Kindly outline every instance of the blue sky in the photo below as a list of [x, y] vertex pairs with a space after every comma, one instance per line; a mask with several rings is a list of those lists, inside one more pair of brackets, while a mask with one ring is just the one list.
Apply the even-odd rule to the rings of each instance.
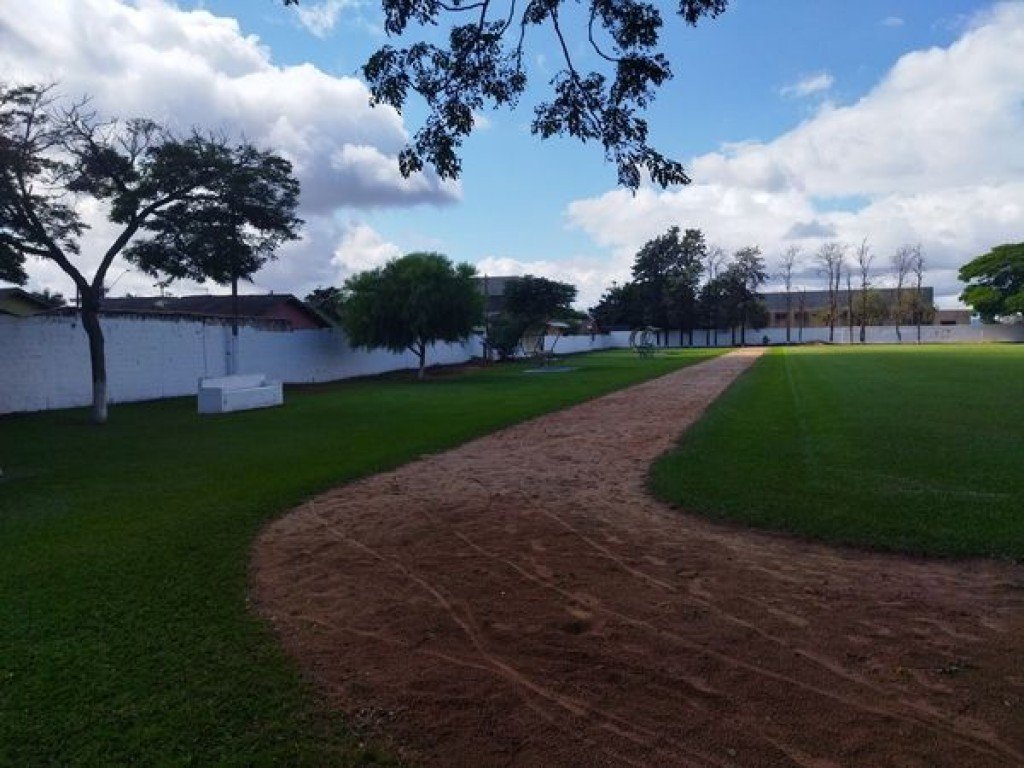
[[[692, 29], [675, 16], [669, 16], [664, 42], [677, 75], [663, 91], [649, 117], [655, 147], [684, 160], [734, 142], [771, 139], [805, 120], [825, 98], [850, 103], [868, 91], [904, 52], [949, 44], [962, 32], [967, 20], [987, 4], [965, 0], [918, 0], [914, 2], [791, 0], [781, 3], [735, 0], [726, 14]], [[527, 131], [532, 104], [542, 98], [559, 53], [544, 33], [533, 37], [533, 82], [518, 111], [485, 112], [490, 127], [476, 133], [464, 147], [463, 201], [454, 206], [359, 212], [357, 216], [408, 248], [440, 248], [454, 258], [475, 261], [487, 255], [503, 255], [526, 261], [563, 258], [593, 247], [584, 233], [567, 228], [562, 211], [572, 200], [601, 193], [615, 183], [614, 168], [604, 162], [600, 149], [566, 140], [541, 142]], [[373, 4], [342, 6], [335, 26], [320, 38], [301, 25], [296, 12], [284, 10], [271, 0], [204, 0], [193, 5], [238, 19], [244, 32], [258, 35], [281, 65], [310, 62], [335, 75], [355, 75], [364, 61], [386, 38], [382, 33], [379, 9]], [[832, 88], [800, 98], [779, 91], [823, 71], [835, 79]], [[412, 126], [418, 112], [413, 104], [408, 119]], [[324, 4], [303, 0], [303, 10]]]
[[[405, 251], [430, 248], [476, 264], [489, 273], [529, 271], [579, 283], [582, 304], [592, 303], [611, 280], [624, 278], [635, 249], [669, 225], [698, 226], [728, 250], [757, 242], [771, 263], [782, 249], [795, 242], [805, 249], [805, 283], [814, 285], [813, 251], [821, 242], [799, 234], [817, 231], [853, 244], [867, 236], [876, 247], [879, 284], [888, 254], [901, 242], [922, 241], [929, 256], [930, 278], [948, 306], [958, 290], [956, 265], [1024, 229], [1024, 209], [1014, 203], [1024, 170], [1019, 138], [1024, 127], [1024, 67], [1007, 59], [1021, 58], [1024, 2], [791, 0], [773, 3], [733, 0], [726, 15], [692, 29], [668, 13], [663, 45], [676, 73], [648, 115], [656, 147], [686, 162], [695, 183], [686, 190], [622, 192], [598, 148], [563, 140], [541, 142], [526, 130], [533, 110], [557, 64], [557, 51], [541, 29], [530, 39], [532, 85], [519, 110], [490, 113], [464, 146], [462, 180], [455, 188], [428, 176], [405, 183], [394, 175], [393, 156], [422, 113], [415, 104], [401, 117], [367, 109], [365, 89], [353, 78], [368, 55], [383, 42], [379, 6], [359, 0], [303, 0], [299, 10], [268, 0], [40, 0], [27, 7], [0, 6], [0, 64], [23, 78], [56, 77], [70, 91], [87, 90], [104, 111], [152, 115], [175, 124], [197, 123], [235, 130], [293, 156], [304, 185], [308, 239], [258, 276], [253, 289], [304, 292]], [[31, 272], [35, 283], [60, 288], [62, 276], [42, 264]], [[144, 293], [145, 279], [129, 272], [120, 285]], [[586, 66], [588, 53], [581, 41], [574, 55]]]

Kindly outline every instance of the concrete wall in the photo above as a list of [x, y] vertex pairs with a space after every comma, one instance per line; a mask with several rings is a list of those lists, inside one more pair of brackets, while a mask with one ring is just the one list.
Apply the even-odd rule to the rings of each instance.
[[[932, 326], [922, 326], [922, 343], [1018, 342], [1024, 342], [1024, 325]], [[874, 344], [913, 344], [917, 342], [916, 326], [901, 326], [902, 342], [898, 339], [895, 326], [867, 326], [866, 331], [866, 342]], [[747, 330], [746, 339], [747, 345], [761, 345], [767, 336], [769, 344], [786, 344], [786, 328], [767, 328], [760, 330]], [[804, 328], [802, 335], [802, 343], [828, 342], [829, 328]], [[840, 344], [850, 344], [849, 328], [836, 326], [834, 342]], [[718, 346], [729, 346], [732, 338], [730, 330], [726, 329], [718, 332]], [[706, 331], [700, 330], [693, 334], [693, 345], [703, 347], [707, 344]], [[793, 328], [791, 332], [792, 343], [801, 342], [800, 329]], [[853, 343], [859, 343], [859, 327], [855, 326], [853, 330]], [[670, 339], [673, 344], [679, 343], [679, 332], [671, 332]], [[683, 336], [684, 345], [688, 345], [688, 337]], [[713, 331], [710, 346], [715, 346]], [[735, 336], [739, 343], [739, 330]]]
[[[229, 325], [220, 322], [129, 316], [102, 319], [106, 343], [109, 397], [115, 403], [195, 394], [200, 377], [226, 375], [233, 344]], [[18, 318], [0, 315], [0, 413], [54, 409], [86, 405], [91, 402], [91, 379], [86, 335], [77, 316], [41, 316]], [[417, 367], [414, 355], [352, 349], [341, 331], [335, 329], [288, 331], [242, 325], [238, 341], [238, 372], [264, 372], [274, 379], [290, 383], [320, 382]], [[458, 364], [480, 354], [480, 341], [472, 339], [464, 344], [438, 345], [427, 353], [428, 364]]]
[[[233, 347], [230, 326], [221, 322], [125, 315], [102, 320], [106, 339], [109, 397], [116, 403], [196, 394], [199, 377], [226, 375]], [[44, 410], [87, 405], [91, 399], [87, 338], [77, 317], [56, 315], [20, 318], [0, 315], [0, 413]], [[237, 348], [238, 373], [262, 373], [286, 383], [323, 382], [417, 367], [412, 353], [394, 354], [381, 350], [370, 352], [351, 348], [340, 329], [286, 331], [267, 326], [242, 325]], [[1024, 341], [1023, 326], [926, 326], [922, 328], [924, 342]], [[558, 337], [554, 348], [556, 355], [628, 347], [630, 332], [618, 331], [607, 334]], [[482, 355], [478, 337], [463, 344], [438, 345], [428, 353], [428, 364], [457, 364]], [[785, 329], [766, 329], [747, 333], [747, 344], [760, 344], [765, 335], [772, 344], [785, 343]], [[868, 329], [869, 343], [896, 343], [894, 327], [873, 327]], [[827, 327], [804, 330], [803, 341], [827, 341]], [[669, 346], [687, 346], [690, 339], [672, 330], [667, 339]], [[915, 328], [904, 328], [903, 343], [915, 343]], [[707, 334], [699, 330], [693, 335], [694, 346], [704, 346]], [[836, 342], [847, 343], [847, 328], [836, 328]], [[730, 345], [729, 331], [719, 331], [719, 346]], [[555, 339], [547, 338], [545, 347], [550, 348]]]

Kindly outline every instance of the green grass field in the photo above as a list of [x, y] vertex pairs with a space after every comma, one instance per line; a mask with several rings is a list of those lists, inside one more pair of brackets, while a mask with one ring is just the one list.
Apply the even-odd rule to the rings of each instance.
[[688, 510], [716, 518], [874, 548], [944, 555], [1024, 559], [1024, 345], [952, 346], [778, 349], [768, 354], [718, 401], [673, 451], [653, 466], [651, 480], [655, 493]]
[[107, 427], [91, 427], [83, 410], [0, 418], [0, 637], [0, 765], [214, 764], [219, 765], [358, 765], [379, 761], [337, 719], [321, 709], [266, 627], [246, 609], [247, 551], [262, 522], [320, 490], [449, 447], [492, 430], [706, 359], [710, 353], [681, 350], [644, 361], [624, 350], [571, 358], [574, 372], [526, 377], [521, 365], [442, 373], [422, 385], [403, 375], [288, 391], [284, 408], [205, 418], [197, 417], [193, 398], [113, 407]]

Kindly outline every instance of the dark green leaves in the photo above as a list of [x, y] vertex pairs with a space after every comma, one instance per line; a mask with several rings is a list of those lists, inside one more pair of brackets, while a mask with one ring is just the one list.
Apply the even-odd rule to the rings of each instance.
[[961, 300], [972, 307], [988, 322], [992, 322], [997, 316], [1024, 312], [1024, 243], [1000, 245], [963, 266], [959, 272], [959, 280], [969, 283], [961, 296]]
[[438, 341], [453, 342], [467, 339], [482, 316], [483, 299], [474, 282], [475, 269], [467, 264], [453, 265], [445, 256], [435, 253], [413, 253], [390, 262], [383, 267], [359, 273], [349, 278], [342, 289], [341, 322], [353, 346], [387, 349], [398, 353], [409, 349], [421, 353], [427, 345]]
[[[370, 87], [373, 102], [403, 110], [412, 91], [426, 102], [428, 115], [398, 159], [402, 173], [408, 175], [431, 165], [441, 177], [456, 178], [462, 170], [457, 151], [473, 126], [473, 111], [516, 105], [528, 85], [524, 57], [527, 35], [535, 27], [548, 27], [558, 41], [563, 55], [561, 68], [550, 82], [552, 95], [535, 106], [532, 132], [543, 139], [566, 135], [583, 142], [599, 142], [607, 161], [615, 165], [619, 184], [636, 190], [647, 176], [660, 187], [690, 182], [682, 165], [648, 145], [648, 123], [639, 116], [672, 75], [669, 59], [657, 50], [664, 18], [656, 4], [639, 0], [590, 0], [584, 11], [566, 0], [528, 0], [524, 4], [508, 3], [500, 8], [491, 0], [381, 0], [388, 35], [403, 36], [415, 24], [427, 35], [430, 28], [452, 22], [446, 46], [420, 41], [403, 48], [385, 45], [369, 58], [362, 71]], [[680, 0], [677, 11], [688, 25], [724, 12], [728, 0]], [[572, 55], [578, 37], [597, 55], [598, 66], [589, 72], [581, 70]], [[298, 4], [298, 0], [284, 0], [286, 5]]]

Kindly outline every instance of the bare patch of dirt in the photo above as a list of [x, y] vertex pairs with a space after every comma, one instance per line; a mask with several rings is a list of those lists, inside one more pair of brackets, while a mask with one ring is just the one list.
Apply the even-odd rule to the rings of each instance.
[[1021, 567], [989, 562], [939, 562], [839, 549], [718, 525], [673, 510], [646, 494], [647, 468], [756, 357], [747, 349], [515, 427], [320, 496], [269, 525], [254, 547], [253, 590], [261, 612], [333, 704], [352, 714], [383, 713], [374, 721], [411, 763], [432, 766], [1014, 766], [1024, 765], [1024, 597]]

